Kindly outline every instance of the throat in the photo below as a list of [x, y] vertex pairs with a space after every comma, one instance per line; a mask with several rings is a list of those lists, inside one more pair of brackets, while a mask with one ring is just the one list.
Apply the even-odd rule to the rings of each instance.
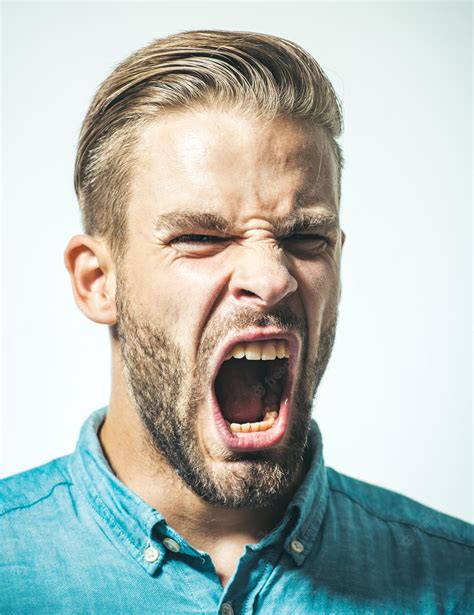
[[265, 369], [262, 361], [250, 361], [230, 360], [223, 365], [216, 380], [216, 393], [222, 413], [225, 419], [230, 422], [242, 423], [259, 421], [264, 415], [263, 397], [264, 389]]
[[220, 369], [215, 382], [216, 395], [223, 417], [230, 423], [253, 423], [263, 420], [268, 411], [279, 410], [284, 378], [283, 377], [282, 364], [286, 365], [286, 359], [270, 361], [254, 361], [242, 359], [232, 359], [225, 362]]

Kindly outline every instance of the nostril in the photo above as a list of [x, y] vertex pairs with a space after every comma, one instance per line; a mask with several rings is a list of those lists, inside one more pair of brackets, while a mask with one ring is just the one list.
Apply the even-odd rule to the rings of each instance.
[[255, 293], [251, 291], [245, 289], [241, 289], [240, 294], [241, 296], [250, 297], [257, 297], [259, 296]]
[[232, 277], [229, 284], [229, 290], [234, 299], [241, 302], [250, 304], [255, 303], [259, 305], [275, 305], [281, 301], [290, 294], [294, 293], [298, 285], [296, 279], [287, 271], [282, 270], [266, 272], [263, 275], [253, 271], [243, 269], [235, 273]]

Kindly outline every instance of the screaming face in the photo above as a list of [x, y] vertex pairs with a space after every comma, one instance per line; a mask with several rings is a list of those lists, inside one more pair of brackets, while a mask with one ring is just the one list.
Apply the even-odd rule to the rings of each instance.
[[339, 296], [339, 265], [341, 234], [337, 221], [336, 172], [332, 154], [323, 132], [295, 120], [275, 120], [264, 123], [231, 113], [209, 111], [172, 117], [149, 126], [142, 138], [129, 215], [129, 240], [126, 260], [117, 268], [117, 334], [128, 394], [145, 427], [149, 444], [194, 492], [209, 503], [236, 508], [260, 508], [273, 504], [290, 488], [301, 469], [307, 448], [313, 398], [330, 356], [334, 340]]

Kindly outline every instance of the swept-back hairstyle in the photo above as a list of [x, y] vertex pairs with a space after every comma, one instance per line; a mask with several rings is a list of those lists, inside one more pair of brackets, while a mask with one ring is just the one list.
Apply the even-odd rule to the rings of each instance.
[[211, 107], [233, 108], [269, 119], [281, 116], [304, 118], [322, 127], [329, 137], [337, 161], [339, 187], [343, 160], [341, 149], [336, 140], [342, 130], [342, 113], [340, 104], [332, 85], [315, 59], [299, 46], [289, 41], [270, 35], [248, 32], [216, 31], [192, 31], [178, 34], [154, 41], [125, 59], [100, 86], [91, 104], [81, 129], [75, 166], [75, 188], [79, 201], [85, 233], [105, 237], [115, 257], [122, 255], [126, 246], [127, 226], [127, 204], [137, 142], [142, 128], [171, 111]]

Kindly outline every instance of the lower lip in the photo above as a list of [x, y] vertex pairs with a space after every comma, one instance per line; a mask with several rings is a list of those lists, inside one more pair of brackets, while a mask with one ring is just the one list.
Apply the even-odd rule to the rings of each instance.
[[282, 393], [279, 415], [271, 428], [262, 432], [251, 432], [236, 434], [230, 431], [220, 410], [215, 393], [214, 387], [212, 387], [212, 398], [211, 402], [216, 426], [219, 435], [228, 449], [237, 452], [243, 452], [256, 451], [273, 447], [281, 441], [288, 427], [290, 407], [290, 393], [289, 389], [293, 378], [289, 372], [286, 382], [284, 391]]

